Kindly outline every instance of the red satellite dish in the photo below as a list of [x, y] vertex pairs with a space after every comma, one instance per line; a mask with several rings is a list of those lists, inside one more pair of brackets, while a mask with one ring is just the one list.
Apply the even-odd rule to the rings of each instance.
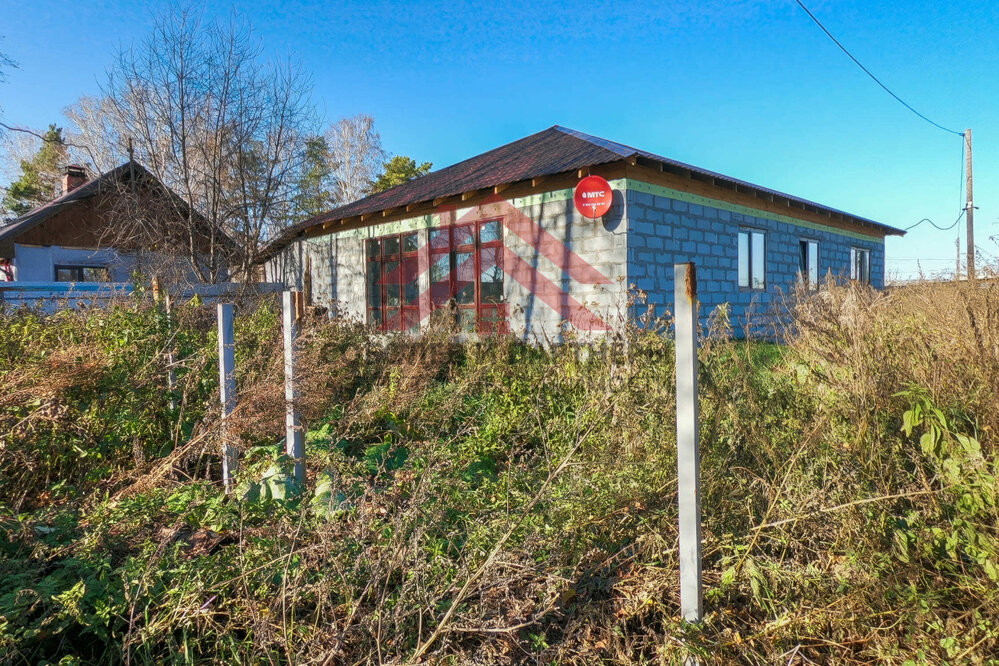
[[613, 192], [607, 180], [599, 176], [591, 175], [582, 179], [576, 187], [574, 195], [574, 203], [577, 210], [586, 218], [595, 219], [603, 216], [609, 211], [613, 200]]

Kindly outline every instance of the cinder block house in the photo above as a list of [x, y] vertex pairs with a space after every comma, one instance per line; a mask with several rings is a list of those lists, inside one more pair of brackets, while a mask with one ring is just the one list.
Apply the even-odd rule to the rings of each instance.
[[[603, 139], [556, 126], [297, 224], [271, 243], [262, 256], [267, 280], [305, 290], [313, 302], [362, 319], [377, 329], [418, 331], [436, 310], [446, 310], [467, 330], [481, 333], [510, 332], [525, 338], [558, 339], [567, 327], [586, 334], [608, 332], [629, 315], [629, 294], [640, 289], [659, 313], [672, 305], [674, 263], [695, 262], [702, 314], [724, 303], [736, 325], [751, 312], [766, 313], [781, 292], [790, 292], [800, 280], [815, 287], [827, 275], [884, 285], [884, 237], [905, 233], [888, 225]], [[592, 175], [607, 180], [609, 208], [599, 216], [573, 200], [581, 180]]]

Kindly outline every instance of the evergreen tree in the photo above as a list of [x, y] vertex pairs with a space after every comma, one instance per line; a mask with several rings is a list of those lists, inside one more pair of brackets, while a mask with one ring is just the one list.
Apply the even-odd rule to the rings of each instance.
[[21, 160], [21, 177], [11, 183], [3, 200], [3, 208], [11, 212], [15, 216], [19, 216], [52, 199], [57, 193], [61, 169], [68, 160], [68, 149], [62, 135], [62, 129], [52, 123], [43, 136], [42, 145], [31, 161]]
[[427, 174], [432, 168], [432, 162], [426, 162], [418, 166], [412, 158], [399, 155], [384, 163], [384, 170], [372, 184], [372, 192], [380, 192]]
[[327, 140], [324, 136], [315, 136], [306, 140], [305, 152], [294, 200], [294, 216], [296, 221], [306, 219], [331, 209], [335, 202], [331, 149]]

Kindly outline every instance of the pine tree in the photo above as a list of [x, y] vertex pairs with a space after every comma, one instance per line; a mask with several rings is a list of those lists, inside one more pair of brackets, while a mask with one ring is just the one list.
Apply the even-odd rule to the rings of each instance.
[[307, 138], [301, 173], [298, 179], [294, 204], [294, 216], [296, 220], [306, 219], [330, 210], [334, 203], [334, 188], [332, 163], [332, 157], [328, 141], [322, 135]]
[[384, 163], [384, 170], [372, 184], [372, 192], [380, 192], [426, 174], [432, 169], [432, 162], [426, 162], [418, 166], [412, 158], [399, 155]]
[[19, 216], [52, 199], [57, 193], [61, 169], [68, 160], [68, 149], [62, 135], [62, 129], [52, 123], [43, 135], [42, 146], [31, 160], [20, 162], [21, 176], [9, 186], [2, 202], [3, 208]]

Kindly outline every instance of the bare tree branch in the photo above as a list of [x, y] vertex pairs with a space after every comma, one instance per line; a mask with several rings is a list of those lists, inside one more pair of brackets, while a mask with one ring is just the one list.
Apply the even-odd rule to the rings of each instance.
[[[251, 281], [253, 263], [263, 241], [290, 222], [297, 176], [312, 123], [309, 83], [293, 65], [262, 62], [260, 47], [246, 23], [236, 20], [206, 23], [192, 11], [176, 10], [158, 17], [149, 39], [137, 46], [119, 51], [99, 100], [83, 98], [67, 112], [88, 144], [99, 147], [94, 161], [104, 163], [123, 153], [131, 140], [136, 160], [179, 196], [163, 198], [160, 204], [185, 223], [168, 238], [157, 238], [158, 246], [186, 256], [192, 270], [204, 281], [217, 282], [232, 273]], [[167, 222], [166, 210], [140, 215], [124, 214], [118, 226], [126, 236], [153, 233]]]
[[[51, 141], [39, 133], [30, 129], [12, 126], [0, 121], [0, 127], [9, 131], [21, 133], [33, 136], [45, 142]], [[59, 141], [64, 146], [85, 150], [91, 157], [92, 163], [96, 163], [96, 161], [89, 147], [90, 146], [70, 142], [65, 140]]]

